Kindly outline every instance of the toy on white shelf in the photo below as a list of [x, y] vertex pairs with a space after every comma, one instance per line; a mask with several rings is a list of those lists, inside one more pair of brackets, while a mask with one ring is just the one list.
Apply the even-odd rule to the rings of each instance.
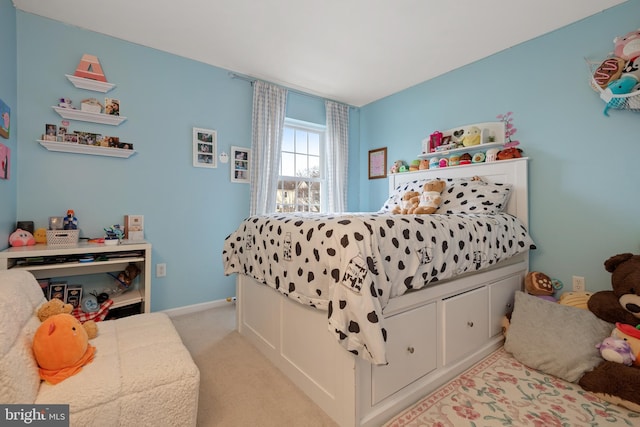
[[76, 217], [75, 218], [75, 214], [74, 210], [70, 209], [66, 212], [66, 216], [63, 221], [63, 229], [66, 230], [77, 230], [78, 228], [78, 221]]

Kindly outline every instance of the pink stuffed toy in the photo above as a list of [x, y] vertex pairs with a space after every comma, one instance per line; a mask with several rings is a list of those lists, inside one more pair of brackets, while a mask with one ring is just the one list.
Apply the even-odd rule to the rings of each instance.
[[23, 246], [31, 246], [36, 244], [34, 236], [28, 231], [19, 228], [9, 236], [9, 244], [14, 247]]
[[640, 29], [632, 31], [623, 36], [614, 38], [614, 42], [615, 48], [614, 55], [625, 60], [629, 60], [636, 57], [636, 56], [640, 55]]

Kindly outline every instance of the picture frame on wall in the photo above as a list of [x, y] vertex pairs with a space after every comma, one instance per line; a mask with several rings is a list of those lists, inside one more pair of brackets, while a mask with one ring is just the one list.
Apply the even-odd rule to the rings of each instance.
[[193, 167], [213, 168], [217, 168], [217, 132], [213, 130], [201, 128], [193, 128]]
[[0, 98], [0, 136], [6, 139], [8, 139], [10, 135], [10, 107]]
[[240, 183], [250, 183], [250, 171], [251, 149], [245, 148], [243, 147], [231, 146], [231, 161], [230, 176], [231, 182]]
[[383, 148], [375, 149], [369, 151], [368, 163], [369, 169], [368, 168], [369, 173], [368, 178], [371, 179], [387, 178], [387, 148], [385, 147]]

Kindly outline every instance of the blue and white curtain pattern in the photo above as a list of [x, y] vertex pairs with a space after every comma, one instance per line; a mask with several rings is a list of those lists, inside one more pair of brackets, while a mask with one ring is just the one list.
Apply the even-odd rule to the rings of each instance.
[[286, 108], [287, 90], [278, 86], [258, 80], [253, 83], [252, 140], [251, 171], [250, 181], [251, 195], [250, 215], [255, 215], [276, 212], [276, 197], [280, 164], [282, 139]]
[[332, 101], [325, 101], [326, 115], [326, 158], [327, 172], [326, 176], [327, 202], [327, 212], [345, 212], [347, 209], [347, 187], [348, 153], [349, 115], [349, 106]]

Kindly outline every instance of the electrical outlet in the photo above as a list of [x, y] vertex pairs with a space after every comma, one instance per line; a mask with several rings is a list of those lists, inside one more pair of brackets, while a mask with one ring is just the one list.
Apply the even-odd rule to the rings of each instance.
[[159, 263], [157, 264], [156, 265], [156, 277], [165, 277], [166, 275], [166, 264], [164, 263]]
[[581, 276], [573, 276], [572, 279], [573, 291], [576, 292], [584, 292], [586, 289], [585, 282], [585, 278]]

